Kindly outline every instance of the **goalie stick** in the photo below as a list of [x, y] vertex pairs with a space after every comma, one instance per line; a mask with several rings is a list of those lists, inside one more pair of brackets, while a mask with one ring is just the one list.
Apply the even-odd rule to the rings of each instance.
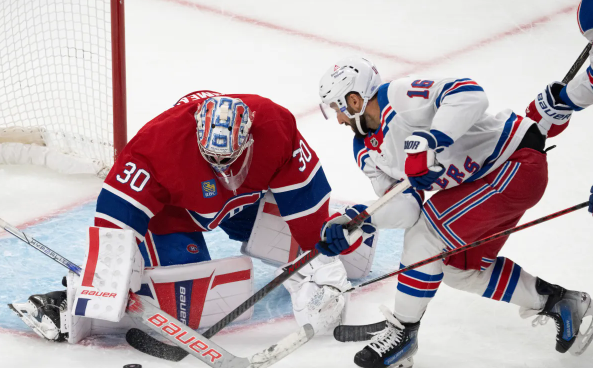
[[[147, 326], [177, 345], [186, 352], [194, 356], [206, 364], [214, 368], [267, 368], [292, 352], [310, 340], [314, 334], [312, 326], [308, 324], [300, 328], [277, 343], [249, 357], [240, 357], [233, 355], [217, 344], [199, 334], [162, 310], [150, 304], [143, 301], [143, 297], [130, 292], [126, 313], [136, 320]], [[80, 276], [82, 269], [35, 239], [27, 235], [15, 227], [0, 218], [0, 227], [12, 235], [36, 249], [63, 266]], [[21, 313], [9, 304], [11, 309], [20, 315]]]
[[[372, 337], [370, 334], [377, 332], [385, 328], [385, 321], [363, 325], [343, 325], [337, 326], [334, 330], [334, 338], [339, 341], [343, 342], [364, 341], [368, 340]], [[589, 53], [593, 45], [592, 43], [588, 43], [579, 56], [575, 61], [561, 82], [566, 83], [571, 81], [575, 76], [589, 56]], [[576, 210], [584, 207], [584, 203], [570, 208]], [[376, 278], [375, 280], [371, 280], [371, 282], [380, 281]], [[396, 274], [391, 274], [386, 276], [387, 278]], [[547, 220], [541, 220], [547, 217], [542, 218], [539, 223]], [[364, 287], [363, 283], [357, 287]], [[512, 228], [506, 231], [514, 230]]]
[[[320, 253], [314, 248], [292, 264], [285, 267], [282, 273], [275, 278], [205, 332], [204, 331], [203, 336], [210, 338], [246, 311], [278, 286], [288, 279], [296, 272], [315, 258]], [[126, 335], [126, 339], [129, 344], [136, 349], [150, 355], [160, 358], [172, 361], [179, 361], [187, 356], [187, 352], [177, 346], [168, 345], [160, 341], [149, 335], [144, 331], [131, 329]], [[345, 227], [351, 232], [356, 229], [373, 213], [398, 194], [404, 191], [410, 187], [408, 179], [398, 183], [394, 187], [357, 216], [347, 223]]]

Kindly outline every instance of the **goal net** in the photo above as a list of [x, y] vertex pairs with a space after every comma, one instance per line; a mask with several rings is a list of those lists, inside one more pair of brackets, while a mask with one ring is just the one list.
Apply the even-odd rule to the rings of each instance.
[[113, 163], [114, 157], [126, 142], [126, 123], [123, 0], [0, 0], [0, 164], [40, 164], [67, 173], [93, 173], [103, 177]]

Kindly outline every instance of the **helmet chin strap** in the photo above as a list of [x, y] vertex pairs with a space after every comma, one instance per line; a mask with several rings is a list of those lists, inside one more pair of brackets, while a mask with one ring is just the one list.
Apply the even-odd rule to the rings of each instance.
[[356, 127], [358, 131], [361, 135], [367, 135], [368, 131], [369, 130], [366, 130], [362, 127], [360, 117], [360, 113], [358, 113], [354, 115], [354, 118], [356, 123]]
[[361, 123], [360, 116], [365, 113], [364, 112], [367, 106], [368, 100], [369, 99], [364, 99], [364, 101], [360, 112], [354, 114], [354, 117], [356, 125], [358, 132], [362, 135], [367, 135], [368, 131], [367, 127], [363, 128]]

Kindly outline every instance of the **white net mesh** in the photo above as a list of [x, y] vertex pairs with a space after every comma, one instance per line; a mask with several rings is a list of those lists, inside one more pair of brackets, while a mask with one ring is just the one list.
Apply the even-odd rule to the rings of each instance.
[[46, 146], [53, 150], [93, 161], [95, 165], [110, 167], [113, 163], [113, 121], [110, 0], [0, 0], [0, 134], [12, 127], [36, 127], [42, 134]]

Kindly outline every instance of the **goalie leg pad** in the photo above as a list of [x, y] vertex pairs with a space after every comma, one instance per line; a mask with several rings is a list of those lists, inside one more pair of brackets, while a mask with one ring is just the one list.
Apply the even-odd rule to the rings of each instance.
[[83, 270], [81, 274], [80, 283], [71, 286], [76, 287], [73, 307], [71, 311], [74, 315], [100, 319], [115, 322], [120, 321], [124, 314], [127, 305], [129, 289], [134, 292], [139, 290], [142, 275], [144, 268], [144, 261], [136, 244], [134, 233], [130, 230], [89, 227], [89, 247], [85, 258]]
[[[249, 257], [242, 256], [197, 263], [155, 268], [145, 270], [142, 288], [137, 294], [148, 296], [147, 300], [194, 329], [212, 326], [253, 294], [253, 264]], [[239, 321], [251, 318], [253, 311], [253, 307], [236, 320]]]

